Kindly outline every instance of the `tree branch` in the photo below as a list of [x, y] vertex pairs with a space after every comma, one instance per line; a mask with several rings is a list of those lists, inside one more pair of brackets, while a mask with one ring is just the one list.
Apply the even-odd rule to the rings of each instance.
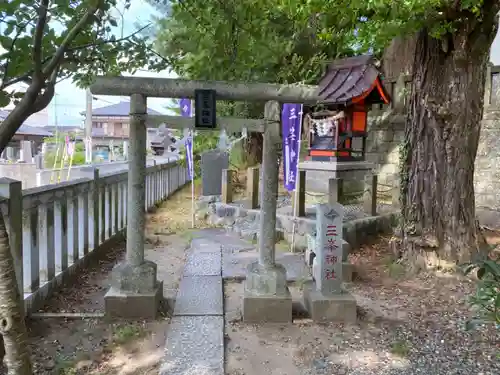
[[42, 73], [42, 45], [43, 35], [47, 20], [47, 13], [49, 0], [42, 0], [42, 1], [38, 9], [38, 20], [34, 31], [33, 44], [33, 57], [34, 69], [34, 75], [36, 79], [41, 79]]
[[55, 86], [57, 82], [57, 79], [59, 71], [59, 65], [52, 73], [48, 83], [47, 84], [43, 93], [39, 95], [33, 104], [30, 111], [30, 115], [39, 112], [47, 107], [53, 97], [55, 93]]
[[[95, 43], [90, 43], [69, 48], [65, 51], [66, 53], [79, 51], [91, 47], [97, 46], [101, 46], [107, 44], [118, 43], [127, 40], [132, 37], [136, 35], [151, 25], [149, 24], [137, 30], [133, 33], [125, 37], [113, 40], [109, 39]], [[0, 86], [0, 90], [1, 90], [20, 82], [31, 84], [32, 78], [34, 71], [32, 70], [25, 74], [11, 79], [7, 81], [4, 80]], [[164, 61], [168, 63], [168, 60], [149, 48], [146, 47], [149, 52], [153, 53], [159, 57]], [[53, 58], [49, 57], [42, 60], [42, 66], [48, 62]]]
[[69, 46], [85, 26], [90, 22], [91, 18], [98, 9], [95, 5], [94, 7], [90, 7], [86, 13], [68, 33], [52, 58], [49, 62], [47, 66], [43, 69], [43, 73], [46, 77], [51, 75], [53, 71], [55, 71], [67, 50]]

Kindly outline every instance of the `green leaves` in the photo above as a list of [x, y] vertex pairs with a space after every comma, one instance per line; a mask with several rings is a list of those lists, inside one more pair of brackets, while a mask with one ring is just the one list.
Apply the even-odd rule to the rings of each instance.
[[0, 91], [0, 108], [7, 106], [10, 102], [10, 95], [4, 91]]
[[[117, 21], [111, 14], [117, 4], [116, 0], [95, 1], [81, 0], [64, 1], [60, 0], [50, 1], [47, 16], [48, 22], [43, 26], [43, 33], [39, 47], [34, 45], [34, 35], [39, 18], [38, 6], [27, 0], [0, 2], [0, 74], [1, 83], [0, 89], [4, 89], [20, 81], [30, 81], [36, 69], [44, 70], [59, 50], [63, 49], [63, 56], [58, 66], [59, 70], [58, 79], [70, 77], [82, 86], [87, 86], [95, 74], [118, 74], [125, 71], [132, 72], [138, 68], [150, 65], [157, 69], [165, 68], [165, 62], [161, 64], [158, 57], [152, 53], [152, 45], [147, 39], [136, 35], [118, 39], [111, 33], [112, 27], [117, 27]], [[87, 13], [92, 12], [92, 5], [97, 7], [89, 22], [80, 29], [76, 30], [77, 24]], [[41, 51], [42, 63], [40, 67], [34, 67], [32, 56], [35, 47]], [[76, 31], [66, 46], [61, 45], [70, 34], [71, 30]], [[48, 80], [51, 72], [47, 72], [43, 79]], [[130, 5], [130, 0], [125, 1], [126, 10]]]
[[488, 259], [475, 263], [471, 263], [463, 266], [465, 276], [474, 270], [478, 270], [476, 274], [479, 280], [475, 295], [470, 298], [470, 303], [478, 312], [478, 317], [467, 322], [466, 329], [472, 329], [478, 324], [493, 323], [500, 327], [500, 264], [497, 260]]

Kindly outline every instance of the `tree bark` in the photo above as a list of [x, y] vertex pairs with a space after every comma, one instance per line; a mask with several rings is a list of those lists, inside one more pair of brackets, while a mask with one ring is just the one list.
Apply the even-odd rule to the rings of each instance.
[[474, 179], [474, 165], [479, 139], [483, 109], [485, 76], [491, 45], [496, 33], [496, 11], [490, 7], [491, 16], [486, 14], [481, 22], [474, 16], [464, 18], [455, 32], [440, 39], [434, 39], [426, 29], [421, 30], [417, 35], [413, 73], [413, 81], [406, 122], [404, 143], [401, 147], [401, 209], [400, 236], [396, 248], [401, 256], [416, 270], [448, 264], [457, 264], [474, 260], [484, 255], [485, 242], [475, 217]]
[[0, 272], [0, 332], [3, 337], [3, 342], [5, 349], [5, 360], [8, 370], [8, 375], [32, 375], [32, 368], [27, 343], [27, 333], [21, 300], [20, 292], [17, 285], [13, 259], [10, 250], [9, 241], [3, 217], [0, 213], [0, 268], [3, 272]]
[[248, 167], [260, 164], [262, 163], [263, 141], [262, 133], [250, 132], [247, 139], [245, 140], [244, 145], [245, 159], [246, 157], [247, 165]]

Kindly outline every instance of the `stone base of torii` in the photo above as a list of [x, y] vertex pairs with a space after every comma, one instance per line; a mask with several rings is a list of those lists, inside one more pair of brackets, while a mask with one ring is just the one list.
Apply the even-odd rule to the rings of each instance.
[[[247, 322], [290, 322], [292, 318], [292, 300], [287, 284], [285, 267], [275, 262], [276, 215], [279, 171], [278, 165], [281, 148], [280, 103], [317, 103], [316, 86], [193, 81], [191, 80], [135, 77], [98, 77], [90, 89], [94, 95], [131, 96], [128, 189], [128, 223], [126, 233], [126, 259], [114, 267], [112, 274], [112, 285], [105, 297], [106, 315], [127, 318], [156, 318], [163, 298], [163, 283], [157, 279], [157, 265], [144, 259], [145, 221], [144, 203], [145, 195], [146, 150], [146, 127], [166, 123], [172, 128], [194, 128], [194, 120], [190, 118], [147, 114], [146, 97], [181, 98], [193, 98], [196, 89], [210, 89], [216, 91], [218, 100], [252, 101], [266, 101], [264, 120], [232, 118], [217, 118], [218, 128], [225, 128], [229, 132], [246, 128], [250, 131], [264, 131], [263, 160], [263, 188], [261, 192], [261, 211], [259, 251], [259, 261], [248, 265], [243, 300], [243, 319]], [[352, 312], [352, 299], [346, 300], [347, 294], [336, 289], [327, 293], [328, 284], [317, 283], [304, 294], [314, 311], [321, 311], [321, 320], [333, 320], [350, 321], [355, 314], [355, 304]], [[326, 310], [320, 306], [329, 306]]]

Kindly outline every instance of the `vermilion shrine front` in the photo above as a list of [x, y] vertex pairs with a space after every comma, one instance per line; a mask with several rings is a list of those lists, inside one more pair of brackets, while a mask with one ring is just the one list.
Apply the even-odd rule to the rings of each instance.
[[367, 129], [367, 114], [373, 105], [389, 104], [390, 98], [382, 83], [380, 74], [372, 57], [364, 55], [338, 60], [329, 65], [326, 72], [318, 84], [318, 95], [320, 100], [317, 106], [304, 107], [304, 130], [307, 134], [307, 151], [306, 160], [299, 163], [300, 179], [304, 179], [299, 190], [299, 203], [296, 209], [296, 215], [304, 216], [305, 188], [305, 173], [311, 171], [328, 172], [329, 184], [329, 199], [330, 203], [338, 201], [342, 180], [361, 180], [373, 173], [373, 164], [365, 161]]
[[318, 96], [322, 99], [317, 106], [305, 108], [306, 121], [305, 128], [308, 132], [308, 154], [305, 160], [326, 162], [361, 161], [365, 160], [365, 142], [367, 134], [367, 113], [374, 104], [389, 104], [389, 96], [382, 83], [379, 73], [370, 56], [359, 56], [336, 61], [329, 65], [326, 73], [321, 79], [318, 85]]

